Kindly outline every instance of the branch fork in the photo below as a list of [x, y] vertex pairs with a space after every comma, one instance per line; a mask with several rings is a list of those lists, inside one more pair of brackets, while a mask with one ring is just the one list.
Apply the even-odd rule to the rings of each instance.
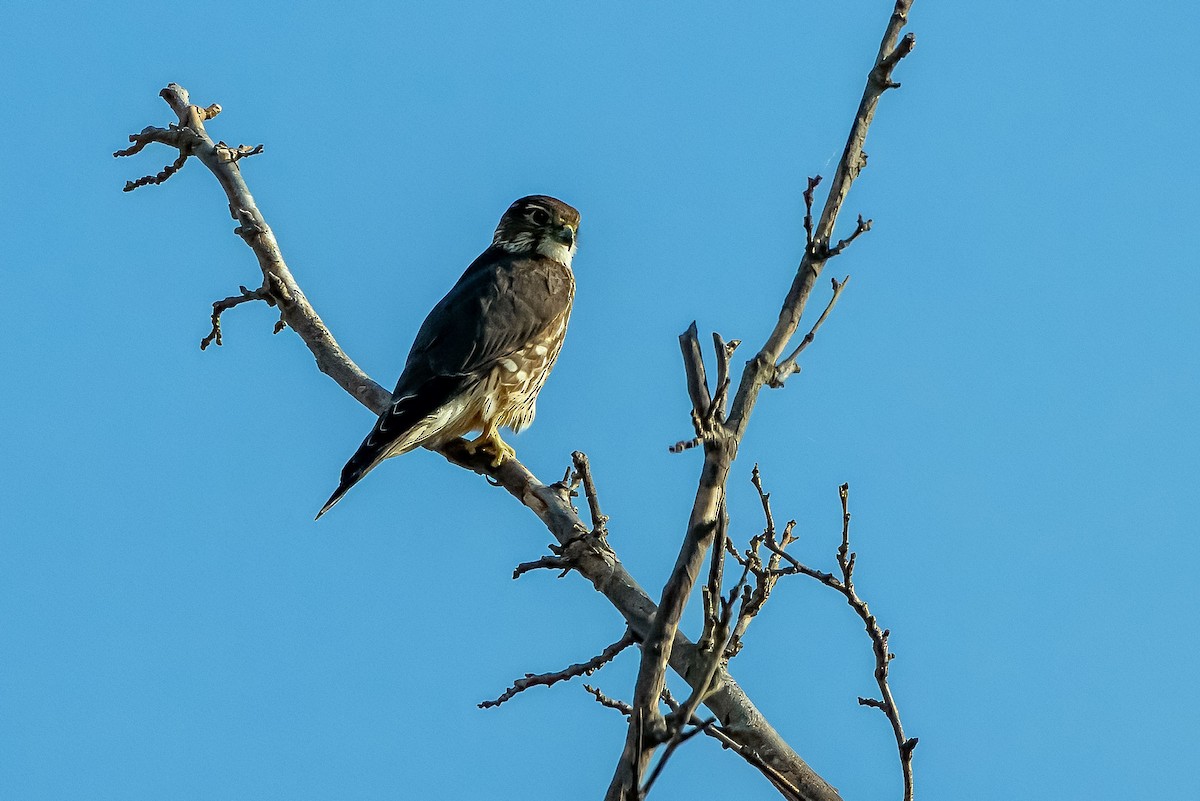
[[850, 279], [848, 274], [841, 282], [835, 278], [831, 279], [832, 289], [832, 295], [824, 311], [798, 345], [786, 358], [774, 367], [773, 371], [767, 381], [767, 385], [774, 389], [783, 387], [788, 377], [800, 371], [797, 361], [799, 356], [814, 340], [818, 331], [829, 316]]
[[731, 432], [726, 425], [726, 409], [731, 382], [730, 377], [730, 358], [742, 341], [734, 339], [726, 342], [718, 332], [712, 332], [717, 371], [715, 391], [710, 394], [704, 361], [699, 342], [697, 325], [694, 320], [687, 330], [679, 336], [688, 393], [692, 404], [691, 417], [696, 436], [692, 439], [678, 442], [669, 448], [670, 452], [677, 453], [702, 445], [717, 447], [731, 442]]
[[[696, 347], [699, 381], [689, 380], [697, 445], [703, 445], [704, 463], [680, 558], [656, 606], [607, 547], [583, 548], [584, 543], [603, 542], [606, 524], [596, 504], [590, 529], [570, 504], [570, 494], [542, 483], [514, 458], [494, 468], [466, 455], [461, 440], [437, 449], [449, 461], [485, 475], [534, 512], [554, 535], [564, 552], [538, 561], [578, 570], [617, 607], [642, 645], [642, 661], [630, 714], [630, 732], [607, 798], [623, 801], [642, 795], [641, 779], [657, 745], [668, 741], [667, 719], [658, 708], [665, 685], [664, 676], [668, 664], [685, 678], [721, 724], [704, 726], [755, 766], [789, 799], [831, 801], [840, 797], [777, 734], [721, 664], [727, 650], [714, 626], [710, 647], [701, 651], [679, 629], [680, 617], [710, 546], [727, 553], [727, 522], [724, 509], [728, 471], [761, 388], [769, 383], [795, 329], [824, 263], [806, 250], [770, 338], [745, 368], [730, 401], [728, 359], [736, 345], [716, 337], [718, 377], [714, 393], [710, 395]], [[128, 183], [125, 190], [166, 181], [193, 155], [215, 175], [225, 191], [238, 233], [254, 253], [263, 275], [263, 286], [280, 310], [281, 322], [294, 330], [311, 351], [319, 368], [376, 415], [385, 408], [391, 394], [362, 371], [343, 351], [299, 288], [241, 174], [238, 161], [262, 150], [213, 142], [203, 124], [220, 113], [220, 105], [194, 106], [184, 88], [172, 83], [160, 93], [179, 120], [168, 128], [148, 128], [130, 138], [132, 146], [113, 155], [129, 157], [154, 141], [179, 149], [179, 158], [161, 173]], [[862, 144], [882, 91], [891, 87], [891, 69], [912, 49], [911, 37], [896, 45], [911, 0], [898, 0], [819, 221], [805, 221], [810, 240], [828, 243], [845, 195], [864, 162]], [[729, 624], [736, 598], [746, 598], [745, 585], [723, 598], [719, 591], [710, 596], [709, 607]], [[245, 288], [229, 306], [265, 298]]]

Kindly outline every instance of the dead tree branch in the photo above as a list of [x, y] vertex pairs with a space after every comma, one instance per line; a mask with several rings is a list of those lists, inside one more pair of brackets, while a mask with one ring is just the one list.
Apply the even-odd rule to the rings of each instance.
[[[172, 83], [160, 93], [178, 117], [179, 124], [168, 129], [149, 128], [131, 138], [135, 146], [114, 155], [131, 156], [152, 142], [167, 145], [200, 159], [221, 183], [238, 226], [235, 230], [254, 253], [284, 322], [303, 340], [315, 358], [317, 367], [374, 414], [382, 413], [391, 394], [365, 374], [339, 346], [295, 280], [270, 229], [246, 185], [236, 158], [209, 137], [203, 123], [219, 114], [219, 105], [202, 108], [190, 104], [187, 90]], [[794, 787], [796, 799], [838, 799], [836, 791], [807, 765], [771, 726], [733, 678], [722, 668], [713, 684], [716, 688], [704, 701], [730, 740], [730, 747], [762, 771], [774, 784]], [[558, 484], [544, 484], [516, 459], [506, 459], [499, 468], [493, 468], [486, 454], [470, 454], [462, 440], [453, 441], [438, 451], [450, 462], [475, 472], [502, 487], [536, 515], [564, 548], [590, 533]], [[574, 568], [613, 604], [639, 640], [644, 640], [657, 617], [656, 605], [609, 548], [581, 548], [574, 558], [554, 565], [561, 569]], [[706, 665], [695, 645], [676, 629], [668, 652], [671, 668], [694, 687]]]
[[832, 287], [832, 294], [827, 306], [812, 327], [792, 353], [780, 363], [768, 381], [768, 385], [774, 388], [782, 387], [787, 378], [800, 370], [796, 361], [799, 356], [814, 340], [817, 332], [829, 316], [850, 279], [848, 275], [840, 283], [836, 278], [831, 279]]
[[494, 700], [479, 702], [478, 707], [482, 709], [497, 707], [529, 688], [537, 686], [549, 687], [559, 682], [579, 676], [591, 675], [604, 665], [611, 661], [624, 650], [635, 642], [632, 632], [627, 629], [620, 639], [605, 648], [599, 655], [582, 663], [573, 664], [560, 671], [541, 674], [527, 674], [521, 679], [516, 680], [511, 687]]
[[[750, 546], [743, 558], [739, 560], [755, 578], [754, 589], [747, 587], [743, 590], [737, 621], [726, 649], [726, 658], [732, 658], [740, 652], [743, 644], [742, 639], [752, 620], [761, 611], [780, 576], [779, 567], [783, 550], [796, 539], [792, 534], [797, 521], [791, 520], [786, 523], [781, 540], [776, 541], [776, 527], [770, 503], [770, 495], [764, 491], [761, 481], [761, 475], [757, 463], [752, 470], [752, 483], [758, 492], [765, 519], [765, 528], [763, 533], [751, 539]], [[779, 552], [773, 550], [766, 564], [762, 562], [759, 551], [764, 542], [774, 543]]]
[[[216, 346], [223, 346], [221, 323], [221, 315], [226, 311], [246, 302], [261, 300], [273, 306], [274, 302], [265, 286], [255, 290], [250, 290], [244, 286], [238, 286], [242, 294], [228, 297], [213, 303], [213, 311], [211, 316], [212, 326], [211, 332], [201, 340], [200, 349], [204, 350], [215, 341]], [[279, 332], [281, 327], [276, 329], [275, 333]]]
[[305, 297], [285, 262], [275, 237], [259, 210], [241, 174], [237, 158], [231, 157], [229, 148], [212, 141], [205, 128], [205, 122], [217, 116], [221, 109], [217, 103], [204, 108], [190, 104], [188, 91], [173, 82], [159, 93], [178, 117], [178, 124], [166, 129], [149, 127], [130, 138], [134, 146], [113, 155], [128, 156], [138, 152], [149, 143], [154, 142], [178, 148], [181, 158], [194, 155], [213, 173], [226, 193], [232, 218], [239, 223], [235, 231], [254, 252], [263, 275], [263, 285], [271, 288], [283, 321], [300, 335], [313, 354], [319, 369], [331, 377], [357, 400], [378, 414], [390, 397], [390, 393], [371, 379], [346, 355]]
[[[896, 0], [819, 221], [813, 227], [810, 214], [806, 222], [809, 242], [772, 334], [757, 355], [746, 364], [727, 418], [716, 412], [707, 383], [695, 323], [680, 338], [696, 443], [703, 446], [704, 461], [684, 540], [674, 567], [664, 587], [651, 631], [642, 641], [642, 656], [625, 743], [606, 796], [606, 801], [640, 801], [640, 776], [644, 775], [657, 747], [670, 739], [668, 727], [657, 705], [665, 684], [665, 673], [681, 616], [702, 567], [705, 555], [717, 536], [729, 470], [762, 387], [779, 380], [779, 359], [797, 328], [815, 281], [830, 256], [834, 227], [852, 183], [867, 162], [863, 146], [879, 100], [885, 91], [898, 85], [891, 80], [893, 68], [911, 51], [916, 39], [910, 33], [899, 43], [900, 31], [905, 27], [912, 0]], [[860, 223], [860, 229], [836, 247], [843, 248], [867, 228]], [[806, 192], [806, 204], [811, 204], [812, 180]], [[679, 450], [691, 446], [680, 442]]]
[[589, 512], [592, 523], [591, 535], [605, 541], [607, 537], [607, 524], [610, 518], [601, 512], [598, 494], [592, 474], [588, 457], [582, 452], [576, 451], [572, 453], [572, 458], [576, 476], [581, 481], [589, 508]]
[[625, 702], [609, 697], [600, 690], [592, 685], [584, 684], [583, 688], [594, 697], [599, 704], [608, 708], [613, 709], [626, 716], [632, 715], [633, 710], [632, 706]]
[[[853, 582], [853, 574], [858, 554], [850, 550], [850, 513], [848, 507], [849, 484], [842, 484], [839, 489], [843, 519], [841, 542], [836, 553], [840, 576], [814, 569], [803, 564], [782, 549], [789, 541], [786, 533], [782, 543], [776, 542], [773, 536], [766, 537], [766, 545], [777, 557], [788, 562], [790, 567], [772, 569], [772, 575], [777, 576], [800, 574], [808, 576], [839, 592], [863, 622], [866, 631], [871, 640], [876, 663], [874, 674], [880, 693], [880, 699], [859, 697], [858, 704], [879, 709], [886, 715], [892, 727], [897, 744], [901, 766], [905, 801], [912, 801], [914, 792], [912, 758], [918, 739], [905, 737], [898, 709], [888, 681], [890, 665], [895, 656], [889, 649], [890, 630], [881, 628], [865, 601], [859, 596]], [[764, 508], [768, 505], [769, 495], [763, 495]]]
[[759, 352], [746, 366], [729, 414], [729, 425], [736, 431], [744, 430], [762, 387], [774, 378], [777, 362], [797, 328], [815, 282], [824, 267], [826, 259], [821, 256], [830, 241], [843, 204], [852, 184], [866, 163], [863, 147], [880, 98], [886, 90], [900, 86], [891, 79], [894, 68], [915, 47], [915, 37], [910, 32], [901, 41], [900, 33], [907, 23], [912, 0], [897, 0], [885, 31], [874, 66], [871, 70], [842, 155], [834, 175], [819, 221], [811, 228], [811, 246], [807, 248], [782, 306], [776, 326]]
[[871, 639], [876, 662], [874, 674], [882, 700], [858, 698], [859, 704], [876, 708], [884, 712], [892, 726], [898, 749], [902, 771], [905, 801], [912, 801], [914, 796], [912, 755], [919, 739], [905, 737], [898, 709], [891, 691], [888, 679], [890, 663], [896, 656], [888, 650], [890, 630], [881, 628], [865, 602], [857, 594], [852, 577], [856, 556], [850, 549], [850, 534], [849, 529], [851, 517], [848, 507], [849, 484], [842, 484], [839, 491], [843, 515], [842, 542], [836, 555], [843, 579], [840, 590], [849, 604], [864, 622], [865, 628]]

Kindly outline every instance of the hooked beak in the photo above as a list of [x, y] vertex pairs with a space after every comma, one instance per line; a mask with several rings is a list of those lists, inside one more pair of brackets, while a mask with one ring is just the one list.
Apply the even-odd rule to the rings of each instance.
[[574, 226], [568, 225], [564, 225], [557, 233], [556, 238], [563, 243], [569, 248], [574, 247], [576, 240], [576, 230]]

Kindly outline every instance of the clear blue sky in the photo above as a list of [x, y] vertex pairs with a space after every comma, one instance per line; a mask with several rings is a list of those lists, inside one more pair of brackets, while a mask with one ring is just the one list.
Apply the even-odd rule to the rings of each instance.
[[[194, 162], [167, 185], [121, 194], [123, 183], [171, 160], [165, 148], [114, 161], [128, 134], [172, 119], [156, 92], [171, 80], [226, 109], [209, 130], [230, 143], [266, 144], [244, 172], [300, 283], [351, 356], [390, 387], [422, 317], [482, 247], [507, 203], [530, 192], [557, 194], [583, 211], [578, 298], [568, 341], [531, 430], [512, 440], [524, 462], [547, 481], [561, 475], [574, 448], [591, 454], [618, 554], [655, 596], [677, 552], [699, 459], [665, 450], [690, 431], [675, 336], [691, 321], [757, 347], [769, 330], [801, 250], [804, 176], [831, 173], [890, 9], [887, 0], [814, 4], [519, 4], [363, 5], [17, 4], [0, 26], [3, 360], [0, 539], [0, 796], [13, 799], [194, 799], [595, 798], [603, 791], [620, 748], [625, 722], [573, 685], [528, 693], [496, 711], [474, 708], [524, 672], [556, 669], [594, 654], [623, 630], [616, 613], [578, 577], [509, 579], [513, 565], [544, 553], [549, 534], [505, 493], [423, 451], [383, 465], [318, 525], [311, 521], [372, 418], [320, 373], [293, 334], [270, 335], [271, 310], [245, 306], [226, 316], [224, 348], [198, 351], [212, 301], [260, 280], [211, 175]], [[757, 460], [781, 518], [798, 518], [803, 559], [829, 568], [838, 536], [837, 484], [850, 482], [860, 589], [893, 634], [893, 685], [917, 748], [918, 792], [923, 799], [1194, 798], [1200, 710], [1195, 690], [1198, 536], [1197, 120], [1191, 67], [1200, 26], [1193, 4], [1161, 2], [1118, 13], [1087, 2], [917, 3], [911, 25], [919, 40], [870, 131], [870, 163], [846, 204], [845, 233], [860, 211], [876, 225], [829, 269], [854, 279], [796, 378], [760, 402], [731, 487], [733, 530], [742, 542], [761, 527], [748, 473]], [[780, 585], [731, 668], [774, 725], [849, 799], [900, 797], [894, 747], [883, 716], [854, 703], [873, 689], [869, 644], [851, 613], [830, 590], [793, 580]], [[682, 750], [653, 797], [708, 791], [754, 800], [776, 797], [738, 758], [698, 739]], [[636, 659], [631, 652], [591, 680], [628, 699]]]

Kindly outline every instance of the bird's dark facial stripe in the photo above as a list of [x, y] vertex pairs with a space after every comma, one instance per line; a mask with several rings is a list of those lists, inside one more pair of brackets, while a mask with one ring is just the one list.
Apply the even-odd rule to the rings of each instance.
[[579, 214], [573, 207], [552, 197], [541, 195], [533, 195], [516, 200], [503, 215], [496, 229], [492, 244], [514, 253], [537, 252], [568, 264], [575, 245]]

